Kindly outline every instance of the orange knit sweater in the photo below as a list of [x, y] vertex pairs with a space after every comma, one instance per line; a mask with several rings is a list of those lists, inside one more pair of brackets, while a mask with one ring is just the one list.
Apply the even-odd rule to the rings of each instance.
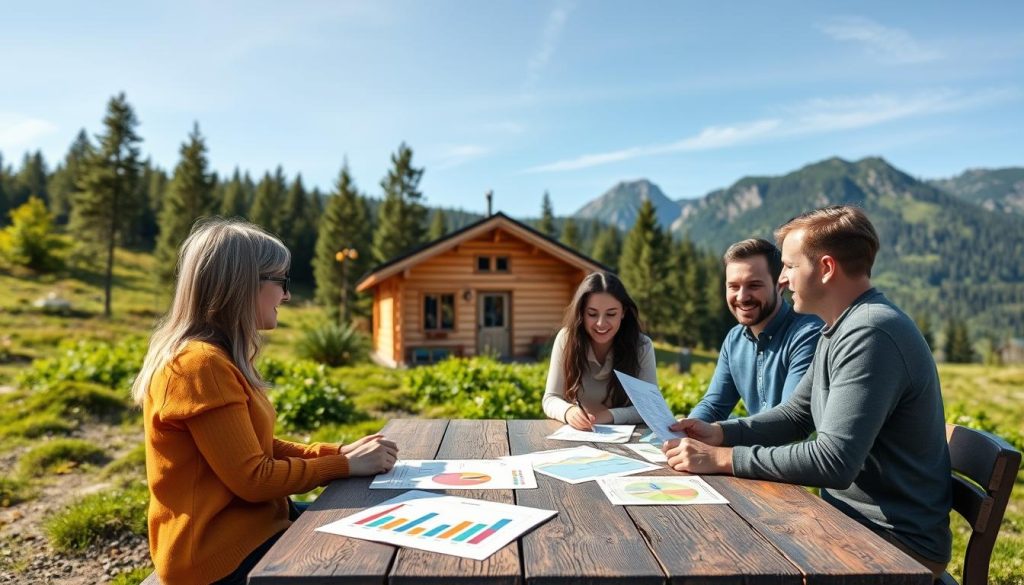
[[159, 577], [164, 584], [208, 583], [230, 574], [248, 554], [268, 538], [289, 526], [287, 495], [304, 492], [349, 474], [348, 459], [339, 453], [340, 445], [319, 443], [307, 445], [278, 440], [272, 435], [276, 412], [263, 392], [252, 387], [222, 349], [206, 343], [191, 341], [179, 355], [154, 376], [143, 405], [145, 430], [147, 475], [151, 496], [148, 512], [150, 552]]

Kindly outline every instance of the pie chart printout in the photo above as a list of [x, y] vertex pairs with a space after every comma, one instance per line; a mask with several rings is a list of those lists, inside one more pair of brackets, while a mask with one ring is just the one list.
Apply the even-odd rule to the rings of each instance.
[[665, 477], [649, 476], [647, 477], [629, 477], [601, 478], [597, 480], [599, 485], [612, 504], [637, 506], [654, 505], [686, 505], [729, 504], [725, 498], [701, 478], [696, 476], [678, 477]]
[[675, 484], [655, 481], [639, 481], [625, 485], [625, 493], [638, 498], [661, 502], [676, 502], [680, 503], [694, 500], [700, 495], [696, 489]]
[[448, 473], [443, 473], [433, 476], [432, 480], [438, 484], [456, 486], [462, 487], [482, 484], [491, 481], [491, 476], [483, 473], [473, 472], [452, 472]]

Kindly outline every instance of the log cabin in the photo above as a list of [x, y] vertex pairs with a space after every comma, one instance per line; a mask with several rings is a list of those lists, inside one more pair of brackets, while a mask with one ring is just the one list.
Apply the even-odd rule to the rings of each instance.
[[372, 314], [372, 349], [375, 362], [394, 367], [432, 363], [449, 356], [493, 355], [502, 360], [532, 359], [557, 331], [577, 286], [590, 272], [612, 269], [499, 212], [376, 267], [357, 284], [357, 292], [373, 295]]

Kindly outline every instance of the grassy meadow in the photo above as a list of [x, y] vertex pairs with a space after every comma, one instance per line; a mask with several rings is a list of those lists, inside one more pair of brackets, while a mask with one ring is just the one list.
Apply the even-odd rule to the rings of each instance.
[[[0, 552], [0, 572], [31, 579], [26, 552], [40, 544], [11, 534], [40, 533], [50, 554], [71, 559], [99, 556], [107, 545], [125, 534], [144, 537], [146, 492], [140, 413], [127, 402], [130, 367], [117, 368], [139, 358], [147, 335], [165, 309], [170, 293], [153, 284], [152, 258], [147, 254], [118, 250], [112, 319], [102, 317], [103, 294], [99, 274], [88, 270], [42, 276], [0, 269], [0, 361]], [[501, 364], [485, 359], [454, 361], [408, 371], [389, 370], [366, 363], [336, 368], [289, 365], [301, 361], [296, 349], [305, 329], [325, 320], [323, 311], [304, 301], [312, 295], [299, 288], [291, 305], [280, 311], [280, 328], [268, 334], [263, 371], [273, 370], [282, 391], [274, 400], [294, 400], [295, 392], [307, 392], [322, 401], [340, 391], [347, 404], [328, 421], [315, 410], [296, 409], [280, 422], [282, 434], [298, 440], [346, 441], [379, 429], [389, 418], [430, 416], [522, 418], [538, 417], [546, 364]], [[948, 420], [996, 432], [1020, 448], [1024, 446], [1024, 366], [940, 365]], [[991, 573], [991, 583], [1024, 585], [1024, 476], [1021, 472], [997, 543]], [[690, 374], [676, 373], [674, 348], [658, 346], [659, 380], [674, 411], [685, 412], [700, 398], [713, 370], [714, 354], [697, 351]], [[45, 314], [32, 303], [52, 292], [73, 302], [68, 315]], [[968, 528], [954, 513], [955, 547], [951, 572], [958, 577]], [[114, 583], [133, 583], [152, 568], [144, 563], [111, 579]], [[34, 516], [28, 511], [31, 503], [47, 502], [46, 511]]]

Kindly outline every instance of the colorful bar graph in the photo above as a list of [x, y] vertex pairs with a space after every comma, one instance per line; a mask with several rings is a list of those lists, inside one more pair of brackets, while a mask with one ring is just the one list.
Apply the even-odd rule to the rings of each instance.
[[386, 530], [390, 530], [407, 522], [408, 522], [408, 518], [399, 518], [388, 523], [381, 526], [381, 528]]
[[404, 532], [415, 527], [420, 524], [438, 515], [435, 513], [428, 513], [396, 529], [396, 532]]
[[403, 504], [399, 504], [395, 506], [382, 511], [367, 517], [355, 522], [356, 525], [360, 525], [368, 523], [378, 518], [386, 515], [405, 505]]
[[422, 536], [443, 539], [452, 539], [452, 542], [465, 543], [471, 545], [479, 544], [513, 521], [507, 518], [496, 521], [488, 527], [486, 524], [469, 521], [461, 521], [453, 525], [450, 523], [438, 525], [434, 527], [421, 526], [440, 515], [436, 512], [429, 512], [411, 520], [395, 512], [406, 504], [399, 504], [361, 519], [353, 524], [418, 536]]
[[469, 544], [478, 544], [493, 534], [512, 521], [511, 519], [502, 519], [494, 524], [486, 530], [485, 530], [469, 541]]
[[467, 530], [454, 539], [454, 542], [462, 542], [480, 530], [487, 526], [484, 524], [476, 524], [471, 528]]
[[370, 523], [365, 526], [372, 527], [379, 527], [389, 522], [394, 519], [394, 516], [389, 515], [380, 518]]
[[463, 521], [453, 527], [445, 532], [441, 534], [439, 538], [446, 539], [459, 532], [471, 524], [471, 522]]
[[451, 526], [448, 524], [443, 524], [434, 528], [427, 532], [424, 536], [431, 537], [435, 536], [442, 532]]

